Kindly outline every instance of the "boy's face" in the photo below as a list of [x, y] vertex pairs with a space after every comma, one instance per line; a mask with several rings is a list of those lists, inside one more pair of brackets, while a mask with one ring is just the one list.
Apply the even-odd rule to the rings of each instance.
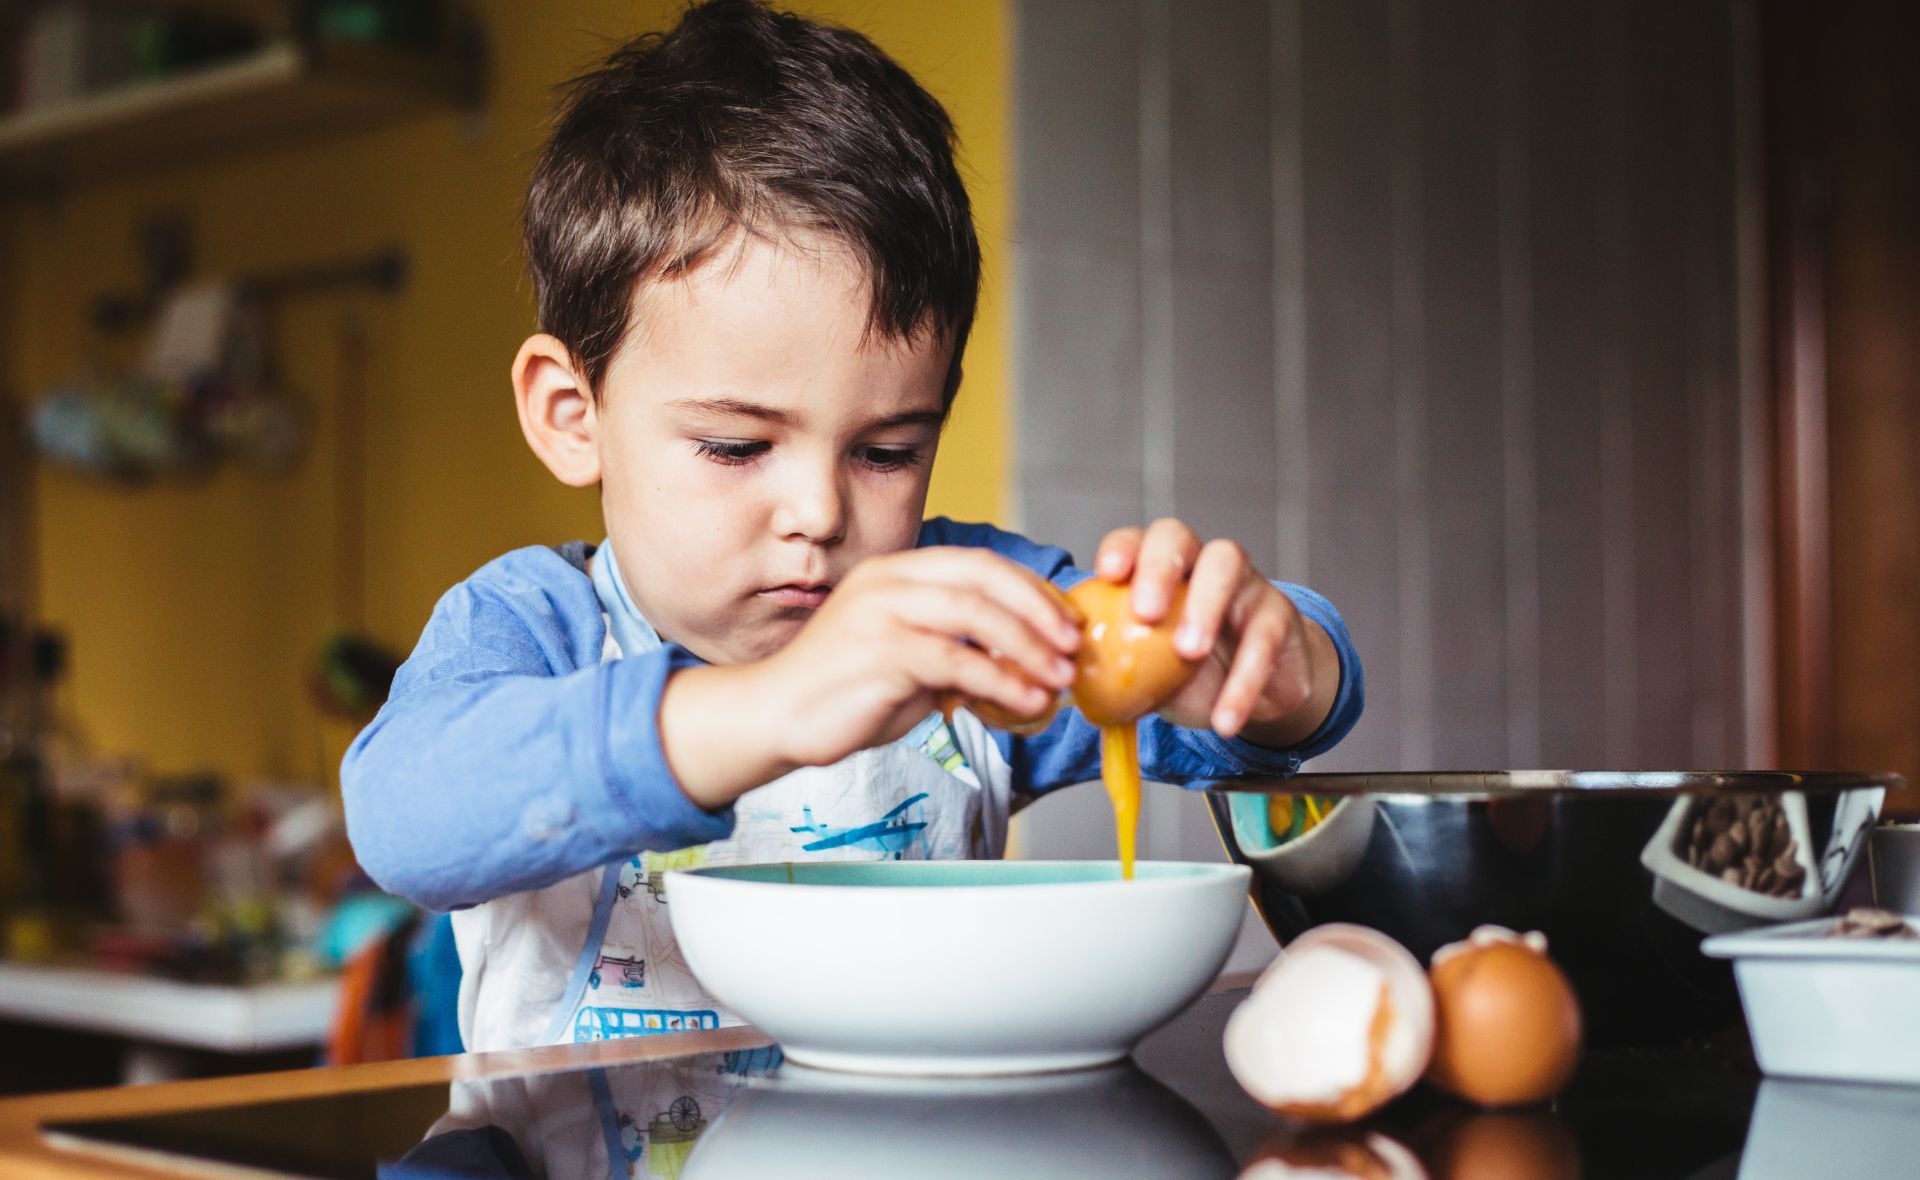
[[755, 660], [781, 648], [857, 561], [916, 544], [940, 428], [949, 349], [934, 332], [903, 341], [864, 337], [869, 304], [866, 275], [849, 252], [818, 236], [783, 244], [750, 237], [672, 281], [642, 287], [634, 330], [611, 365], [589, 416], [598, 455], [605, 521], [635, 602], [663, 636], [715, 664]]

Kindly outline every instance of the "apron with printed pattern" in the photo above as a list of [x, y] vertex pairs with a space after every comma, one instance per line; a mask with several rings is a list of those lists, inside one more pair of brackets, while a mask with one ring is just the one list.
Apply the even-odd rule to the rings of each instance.
[[[584, 1041], [718, 1027], [742, 1023], [699, 985], [673, 938], [664, 880], [666, 872], [709, 866], [815, 860], [957, 859], [993, 855], [983, 824], [981, 787], [942, 715], [932, 714], [900, 741], [856, 753], [834, 765], [802, 769], [746, 793], [735, 803], [736, 830], [725, 840], [669, 852], [643, 852], [604, 868], [586, 944], [566, 993], [564, 1022], [555, 1027], [556, 1040]], [[637, 650], [660, 642], [634, 611], [622, 623], [623, 589], [596, 555], [593, 576], [610, 619], [603, 661], [621, 658], [623, 641]]]

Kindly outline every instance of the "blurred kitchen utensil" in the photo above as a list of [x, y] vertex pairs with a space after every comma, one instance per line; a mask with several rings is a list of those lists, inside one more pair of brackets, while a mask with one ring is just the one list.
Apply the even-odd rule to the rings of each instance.
[[1920, 915], [1920, 824], [1885, 824], [1873, 829], [1868, 842], [1874, 902], [1882, 908], [1909, 915]]

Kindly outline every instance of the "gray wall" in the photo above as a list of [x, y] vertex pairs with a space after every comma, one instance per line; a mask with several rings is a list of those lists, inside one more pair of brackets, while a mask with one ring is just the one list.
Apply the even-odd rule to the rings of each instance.
[[[1360, 728], [1316, 769], [1717, 766], [1763, 758], [1766, 604], [1747, 588], [1765, 585], [1757, 406], [1757, 174], [1749, 7], [1729, 0], [1212, 0], [1022, 0], [1017, 5], [1017, 496], [1022, 527], [1087, 559], [1107, 528], [1169, 514], [1244, 543], [1265, 571], [1329, 593], [1348, 619], [1365, 659], [1370, 704]], [[1106, 805], [1098, 791], [1071, 791], [1030, 811], [1023, 833], [1027, 855], [1111, 855]], [[1203, 807], [1164, 789], [1149, 799], [1143, 845], [1152, 856], [1218, 855]]]

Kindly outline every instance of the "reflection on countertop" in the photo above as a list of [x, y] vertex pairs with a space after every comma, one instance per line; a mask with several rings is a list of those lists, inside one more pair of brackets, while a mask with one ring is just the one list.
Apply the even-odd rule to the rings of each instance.
[[464, 1058], [426, 1084], [372, 1086], [328, 1096], [237, 1104], [187, 1113], [61, 1125], [48, 1138], [64, 1148], [168, 1156], [203, 1169], [212, 1161], [293, 1175], [471, 1178], [836, 1176], [1207, 1177], [1370, 1174], [1443, 1180], [1499, 1174], [1545, 1180], [1617, 1176], [1769, 1180], [1844, 1159], [1851, 1175], [1897, 1175], [1920, 1154], [1920, 1090], [1761, 1080], [1737, 1034], [1684, 1048], [1593, 1053], [1552, 1109], [1483, 1114], [1420, 1088], [1361, 1127], [1326, 1132], [1280, 1120], [1246, 1097], [1227, 1072], [1219, 1045], [1225, 1020], [1244, 990], [1212, 992], [1143, 1043], [1131, 1062], [1094, 1071], [973, 1080], [892, 1078], [824, 1073], [784, 1063], [778, 1049], [729, 1030], [680, 1038], [691, 1053], [648, 1060], [610, 1058], [608, 1045], [541, 1050], [538, 1063], [508, 1074], [467, 1066]]

